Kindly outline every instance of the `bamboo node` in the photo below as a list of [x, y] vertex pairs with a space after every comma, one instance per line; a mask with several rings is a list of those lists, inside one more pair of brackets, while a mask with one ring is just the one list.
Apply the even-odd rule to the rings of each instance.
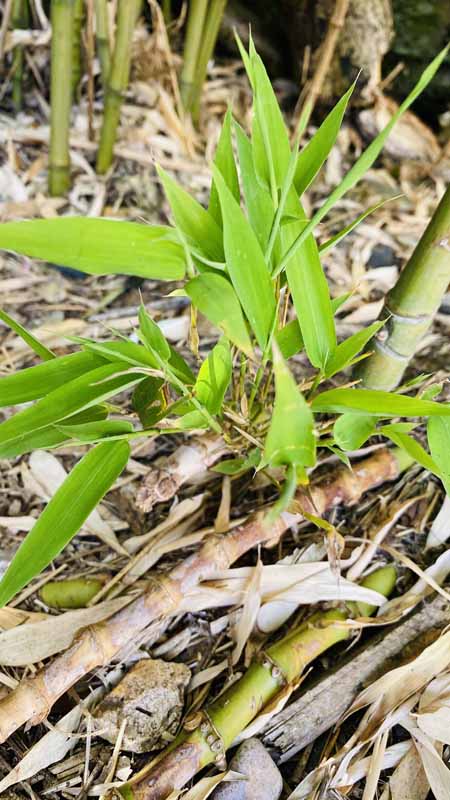
[[288, 679], [279, 665], [265, 650], [261, 650], [256, 657], [256, 661], [265, 669], [270, 672], [271, 677], [274, 679], [281, 688], [285, 687], [288, 683]]
[[203, 719], [199, 727], [200, 732], [209, 748], [214, 755], [216, 764], [220, 767], [226, 762], [225, 753], [226, 753], [224, 741], [221, 735], [215, 726], [211, 718], [206, 711], [202, 712]]

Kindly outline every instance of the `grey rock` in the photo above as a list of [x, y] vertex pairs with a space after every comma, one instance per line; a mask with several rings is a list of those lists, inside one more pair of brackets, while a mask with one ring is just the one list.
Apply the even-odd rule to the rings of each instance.
[[124, 719], [126, 723], [122, 749], [138, 753], [164, 748], [173, 738], [179, 725], [183, 709], [185, 690], [192, 674], [186, 665], [160, 660], [145, 660], [138, 661], [118, 684], [100, 703], [94, 715], [95, 730], [101, 737], [114, 744]]
[[229, 764], [229, 768], [233, 771], [238, 772], [245, 776], [247, 780], [240, 780], [224, 782], [219, 785], [212, 795], [211, 800], [278, 800], [281, 794], [283, 785], [281, 774], [266, 748], [258, 739], [252, 738], [244, 742], [239, 748]]

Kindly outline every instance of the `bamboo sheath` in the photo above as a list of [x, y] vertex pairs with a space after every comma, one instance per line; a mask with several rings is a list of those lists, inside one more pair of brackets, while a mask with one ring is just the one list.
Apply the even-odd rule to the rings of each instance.
[[76, 637], [70, 648], [55, 658], [41, 670], [25, 680], [0, 702], [0, 742], [4, 741], [24, 723], [37, 724], [45, 718], [58, 698], [85, 675], [96, 668], [109, 664], [118, 653], [153, 621], [164, 616], [176, 614], [185, 595], [202, 581], [214, 579], [217, 573], [227, 568], [251, 548], [269, 541], [275, 541], [296, 521], [300, 521], [304, 512], [320, 515], [340, 504], [353, 505], [368, 490], [397, 477], [402, 467], [395, 450], [381, 449], [356, 464], [351, 471], [343, 465], [311, 486], [309, 497], [299, 490], [288, 515], [281, 515], [269, 529], [265, 522], [265, 513], [258, 513], [241, 526], [223, 535], [210, 537], [201, 548], [186, 559], [168, 574], [151, 578], [145, 593], [105, 621], [86, 628]]

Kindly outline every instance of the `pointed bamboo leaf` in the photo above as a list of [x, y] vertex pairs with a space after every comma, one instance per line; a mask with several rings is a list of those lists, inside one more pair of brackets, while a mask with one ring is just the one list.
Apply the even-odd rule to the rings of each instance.
[[339, 184], [328, 197], [322, 207], [318, 210], [286, 253], [278, 268], [278, 273], [283, 270], [300, 247], [317, 225], [334, 206], [357, 182], [371, 167], [381, 151], [387, 138], [397, 121], [427, 86], [436, 73], [449, 50], [449, 46], [446, 46], [424, 71], [413, 89], [394, 114], [386, 126], [365, 150]]
[[137, 385], [133, 393], [133, 397], [132, 401], [134, 409], [138, 415], [141, 423], [144, 428], [150, 427], [163, 416], [167, 408], [167, 404], [163, 389], [164, 384], [164, 380], [153, 376], [150, 376]]
[[254, 77], [254, 116], [252, 128], [252, 135], [256, 172], [269, 188], [273, 198], [277, 189], [281, 187], [288, 168], [290, 153], [289, 138], [281, 111], [263, 62], [250, 43], [250, 55], [251, 65]]
[[450, 495], [450, 419], [438, 416], [428, 420], [428, 427], [427, 431], [428, 441], [432, 457], [439, 468], [441, 477], [447, 494]]
[[155, 353], [164, 361], [168, 361], [170, 357], [170, 347], [158, 325], [152, 319], [142, 304], [139, 309], [138, 320], [139, 318], [139, 328], [140, 338], [150, 351]]
[[191, 298], [195, 306], [205, 315], [207, 319], [222, 330], [229, 340], [245, 353], [251, 357], [253, 356], [252, 347], [239, 301], [233, 288], [226, 279], [218, 275], [209, 273], [201, 275], [188, 282], [185, 287], [187, 293]]
[[397, 424], [381, 426], [378, 431], [391, 440], [396, 445], [407, 453], [419, 464], [436, 475], [440, 476], [440, 470], [437, 464], [429, 454], [418, 441], [408, 434], [407, 428], [403, 429]]
[[46, 435], [47, 428], [74, 414], [90, 407], [134, 385], [144, 378], [144, 374], [127, 371], [127, 365], [118, 362], [104, 365], [66, 383], [39, 400], [34, 405], [24, 409], [0, 425], [0, 457], [7, 458], [22, 454], [32, 449], [29, 435], [41, 433]]
[[287, 360], [302, 350], [304, 346], [303, 338], [297, 318], [291, 321], [276, 333], [275, 338], [277, 344], [283, 357]]
[[356, 356], [361, 352], [367, 343], [384, 325], [386, 321], [377, 321], [370, 325], [366, 328], [354, 334], [339, 344], [329, 358], [325, 368], [325, 373], [326, 377], [331, 377], [346, 367], [351, 365]]
[[0, 378], [0, 406], [16, 405], [40, 398], [77, 377], [83, 375], [93, 369], [105, 364], [104, 359], [92, 353], [84, 352], [78, 352], [64, 356], [58, 357], [41, 364], [21, 370], [15, 373]]
[[373, 415], [383, 417], [450, 416], [450, 407], [436, 402], [378, 390], [347, 388], [327, 390], [315, 396], [311, 404], [314, 411], [319, 412], [342, 412], [353, 411], [357, 413]]
[[212, 215], [186, 191], [171, 178], [162, 168], [158, 166], [157, 170], [170, 205], [175, 223], [190, 247], [197, 249], [214, 262], [223, 262], [222, 231]]
[[126, 465], [131, 450], [126, 442], [101, 443], [85, 455], [78, 463], [52, 498], [17, 552], [0, 583], [0, 606], [4, 606], [11, 598], [54, 559], [77, 532], [101, 499], [111, 487]]
[[328, 115], [312, 138], [299, 154], [297, 159], [294, 183], [297, 194], [301, 196], [308, 188], [323, 165], [336, 141], [348, 104], [356, 84], [354, 82]]
[[[231, 109], [228, 107], [224, 120], [214, 159], [214, 163], [219, 170], [225, 181], [230, 191], [237, 202], [240, 202], [240, 191], [239, 182], [233, 150], [232, 143], [232, 118]], [[215, 184], [213, 179], [208, 210], [219, 226], [223, 225], [219, 198]]]
[[261, 348], [265, 347], [273, 323], [276, 307], [273, 287], [265, 260], [256, 236], [240, 207], [227, 187], [220, 173], [214, 168], [214, 177], [221, 204], [223, 223], [225, 256], [227, 268], [238, 297]]
[[[268, 243], [273, 218], [275, 213], [274, 206], [270, 193], [258, 180], [254, 164], [252, 144], [240, 126], [235, 122], [235, 127], [243, 192], [249, 221], [258, 239], [261, 248], [264, 253]], [[278, 255], [275, 248], [274, 258]]]
[[72, 439], [85, 443], [92, 443], [113, 436], [119, 436], [122, 434], [131, 434], [134, 430], [132, 423], [126, 420], [106, 420], [102, 421], [88, 422], [81, 424], [75, 425], [66, 424], [66, 420], [56, 427]]
[[20, 323], [15, 320], [3, 310], [0, 308], [0, 319], [22, 338], [25, 342], [42, 360], [47, 361], [55, 358], [55, 354], [42, 343], [30, 332], [25, 329]]
[[158, 226], [153, 227], [135, 223], [99, 218], [64, 217], [56, 219], [44, 219], [0, 224], [0, 248], [76, 269], [91, 274], [127, 274], [162, 280], [175, 280], [183, 278], [185, 273], [185, 258], [183, 248], [174, 238], [174, 232], [169, 228]]
[[342, 450], [347, 451], [354, 450], [360, 448], [375, 431], [376, 423], [376, 417], [348, 412], [341, 415], [334, 424], [333, 435], [336, 443]]
[[[197, 400], [213, 415], [220, 413], [225, 395], [231, 381], [232, 369], [232, 362], [229, 341], [223, 336], [212, 350], [201, 366], [194, 386], [193, 393]], [[179, 421], [179, 425], [182, 429], [207, 427], [207, 422], [199, 411], [193, 409], [192, 403], [188, 403], [189, 411]]]
[[266, 438], [264, 455], [267, 462], [274, 466], [279, 465], [314, 466], [316, 446], [314, 431], [314, 420], [312, 412], [298, 388], [292, 375], [275, 345], [273, 349], [275, 381], [275, 402], [269, 431]]
[[348, 225], [345, 227], [332, 237], [319, 246], [319, 250], [320, 254], [324, 254], [334, 247], [349, 234], [363, 221], [370, 215], [386, 204], [400, 198], [402, 195], [395, 195], [371, 206]]

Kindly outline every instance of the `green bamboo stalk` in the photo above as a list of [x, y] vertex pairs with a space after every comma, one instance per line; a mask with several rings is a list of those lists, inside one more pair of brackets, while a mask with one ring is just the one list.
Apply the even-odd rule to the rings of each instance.
[[180, 90], [182, 102], [184, 107], [187, 111], [191, 111], [191, 97], [193, 90], [196, 73], [197, 62], [208, 8], [208, 0], [192, 0], [189, 4], [189, 8], [183, 56], [183, 65], [180, 82]]
[[162, 5], [163, 15], [166, 26], [170, 25], [172, 18], [171, 0], [162, 0]]
[[75, 0], [74, 6], [73, 19], [72, 46], [72, 68], [71, 73], [72, 95], [73, 99], [77, 97], [78, 90], [82, 75], [82, 29], [85, 18], [85, 4], [84, 0]]
[[[12, 98], [14, 107], [17, 111], [21, 109], [23, 105], [23, 80], [25, 60], [24, 48], [23, 45], [17, 45], [14, 51], [12, 70], [13, 74], [12, 81]], [[13, 29], [17, 28], [26, 29], [29, 24], [29, 13], [28, 0], [14, 0], [12, 9], [11, 22]]]
[[210, 0], [207, 17], [204, 26], [201, 48], [198, 54], [195, 76], [191, 93], [189, 109], [194, 120], [198, 121], [200, 110], [200, 102], [203, 86], [206, 76], [208, 63], [213, 54], [222, 19], [226, 6], [227, 0]]
[[387, 319], [386, 325], [370, 342], [366, 350], [374, 353], [361, 362], [357, 375], [365, 387], [388, 390], [392, 390], [399, 384], [410, 359], [414, 354], [420, 341], [429, 328], [450, 282], [450, 187], [448, 187], [417, 246], [394, 287], [387, 295], [381, 318]]
[[115, 45], [105, 95], [105, 103], [104, 114], [97, 160], [97, 173], [102, 174], [107, 172], [111, 165], [113, 158], [113, 151], [120, 117], [120, 113], [123, 97], [128, 85], [131, 59], [131, 48], [133, 34], [138, 14], [141, 8], [142, 0], [119, 0], [117, 25]]
[[52, 196], [64, 195], [70, 187], [70, 169], [69, 136], [71, 101], [72, 95], [71, 91], [73, 26], [74, 18], [74, 0], [52, 0], [51, 7], [52, 38], [51, 49], [51, 102], [49, 170], [49, 191]]
[[109, 21], [108, 15], [107, 0], [95, 0], [95, 20], [96, 38], [97, 52], [100, 64], [103, 87], [106, 88], [108, 81], [111, 60], [110, 51], [110, 44]]
[[[225, 753], [238, 735], [282, 688], [297, 679], [312, 661], [335, 644], [350, 638], [354, 629], [345, 621], [351, 616], [368, 616], [377, 609], [365, 603], [347, 603], [345, 607], [315, 614], [302, 625], [263, 652], [253, 662], [242, 678], [211, 704], [206, 709], [198, 726], [191, 732], [183, 731], [169, 747], [164, 755], [153, 768], [143, 770], [121, 789], [122, 796], [128, 800], [164, 800], [175, 790], [181, 789], [195, 774], [209, 764], [224, 761]], [[391, 566], [386, 566], [374, 572], [362, 581], [362, 585], [375, 590], [386, 596], [393, 590], [396, 579], [396, 570]]]

